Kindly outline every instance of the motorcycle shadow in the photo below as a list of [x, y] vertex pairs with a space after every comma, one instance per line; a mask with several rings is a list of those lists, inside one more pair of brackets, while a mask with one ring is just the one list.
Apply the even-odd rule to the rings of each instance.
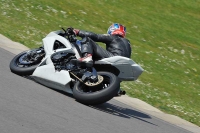
[[151, 116], [148, 115], [144, 113], [137, 111], [133, 109], [128, 108], [124, 108], [110, 103], [108, 102], [103, 104], [97, 105], [89, 105], [89, 107], [96, 109], [103, 112], [108, 113], [115, 116], [129, 119], [137, 119], [144, 122], [151, 124], [155, 126], [159, 126], [157, 125], [152, 123], [146, 120], [151, 119], [152, 119]]
[[[151, 116], [148, 115], [144, 113], [137, 111], [133, 109], [129, 108], [126, 107], [126, 108], [115, 105], [110, 103], [111, 102], [107, 102], [102, 104], [96, 105], [85, 105], [92, 108], [103, 112], [108, 113], [115, 116], [129, 119], [137, 119], [144, 122], [151, 124], [155, 126], [157, 126], [157, 125], [152, 123], [146, 120], [148, 119], [152, 119]], [[57, 90], [52, 88], [47, 87], [57, 92], [72, 98], [74, 98], [73, 95], [74, 94], [70, 94], [61, 90]], [[29, 76], [27, 76], [24, 78], [31, 80], [35, 82], [34, 79]]]

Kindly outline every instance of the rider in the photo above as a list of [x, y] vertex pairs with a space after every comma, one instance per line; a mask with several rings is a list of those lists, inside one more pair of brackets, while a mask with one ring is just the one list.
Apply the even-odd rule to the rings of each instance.
[[[88, 43], [82, 44], [81, 50], [82, 54], [82, 58], [79, 59], [79, 61], [84, 62], [91, 62], [93, 61], [92, 58], [95, 59], [100, 59], [115, 56], [122, 56], [130, 58], [131, 54], [131, 48], [130, 41], [125, 38], [124, 38], [126, 34], [126, 27], [118, 23], [113, 23], [108, 29], [107, 34], [96, 34], [92, 32], [82, 31], [84, 30], [74, 29], [73, 31], [76, 35], [83, 38], [86, 37]], [[106, 50], [99, 46], [96, 42], [101, 42], [106, 44]]]

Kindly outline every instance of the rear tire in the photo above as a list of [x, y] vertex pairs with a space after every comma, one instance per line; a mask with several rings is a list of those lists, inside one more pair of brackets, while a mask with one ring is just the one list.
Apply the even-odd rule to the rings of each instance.
[[[109, 72], [98, 72], [98, 76], [99, 75], [103, 76], [104, 79], [101, 86], [103, 87], [99, 88], [98, 86], [98, 91], [96, 87], [90, 88], [84, 84], [78, 81], [75, 85], [73, 89], [73, 93], [74, 97], [78, 102], [88, 105], [92, 105], [101, 104], [113, 98], [118, 93], [120, 86], [120, 82], [118, 78], [113, 74]], [[104, 86], [107, 85], [107, 87]]]
[[34, 71], [40, 62], [39, 60], [37, 64], [28, 65], [23, 67], [18, 64], [19, 62], [19, 58], [27, 53], [27, 51], [25, 51], [17, 55], [11, 60], [10, 64], [10, 68], [11, 72], [12, 72], [18, 75], [23, 76], [31, 75]]

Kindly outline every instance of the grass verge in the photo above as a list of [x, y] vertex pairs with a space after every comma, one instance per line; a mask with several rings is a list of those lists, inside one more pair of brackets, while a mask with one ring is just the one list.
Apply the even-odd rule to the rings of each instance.
[[60, 29], [58, 27], [65, 27], [72, 26], [72, 27], [100, 33], [106, 33], [107, 29], [112, 22], [119, 22], [127, 26], [127, 38], [132, 42], [132, 59], [141, 65], [145, 70], [137, 82], [125, 82], [120, 86], [127, 91], [129, 96], [136, 97], [160, 109], [165, 112], [179, 116], [195, 124], [200, 126], [200, 104], [198, 104], [200, 100], [200, 37], [199, 39], [200, 31], [199, 29], [200, 25], [200, 0], [174, 0], [156, 1], [151, 0], [147, 1], [143, 0], [125, 0], [127, 1], [119, 0], [101, 0], [86, 0], [72, 1], [58, 0], [60, 1], [52, 0], [0, 0], [0, 33], [31, 48], [34, 48], [42, 45], [41, 40], [45, 35], [51, 31]]

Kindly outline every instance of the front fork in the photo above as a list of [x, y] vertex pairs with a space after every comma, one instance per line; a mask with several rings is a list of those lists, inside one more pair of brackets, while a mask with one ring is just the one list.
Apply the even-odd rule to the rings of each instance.
[[27, 54], [27, 58], [30, 60], [35, 61], [41, 60], [45, 55], [44, 49], [45, 48], [41, 47], [40, 48], [28, 51], [26, 54]]
[[27, 55], [32, 56], [37, 55], [35, 54], [40, 54], [44, 53], [44, 48], [43, 47], [39, 47], [41, 48], [31, 50], [27, 52]]

